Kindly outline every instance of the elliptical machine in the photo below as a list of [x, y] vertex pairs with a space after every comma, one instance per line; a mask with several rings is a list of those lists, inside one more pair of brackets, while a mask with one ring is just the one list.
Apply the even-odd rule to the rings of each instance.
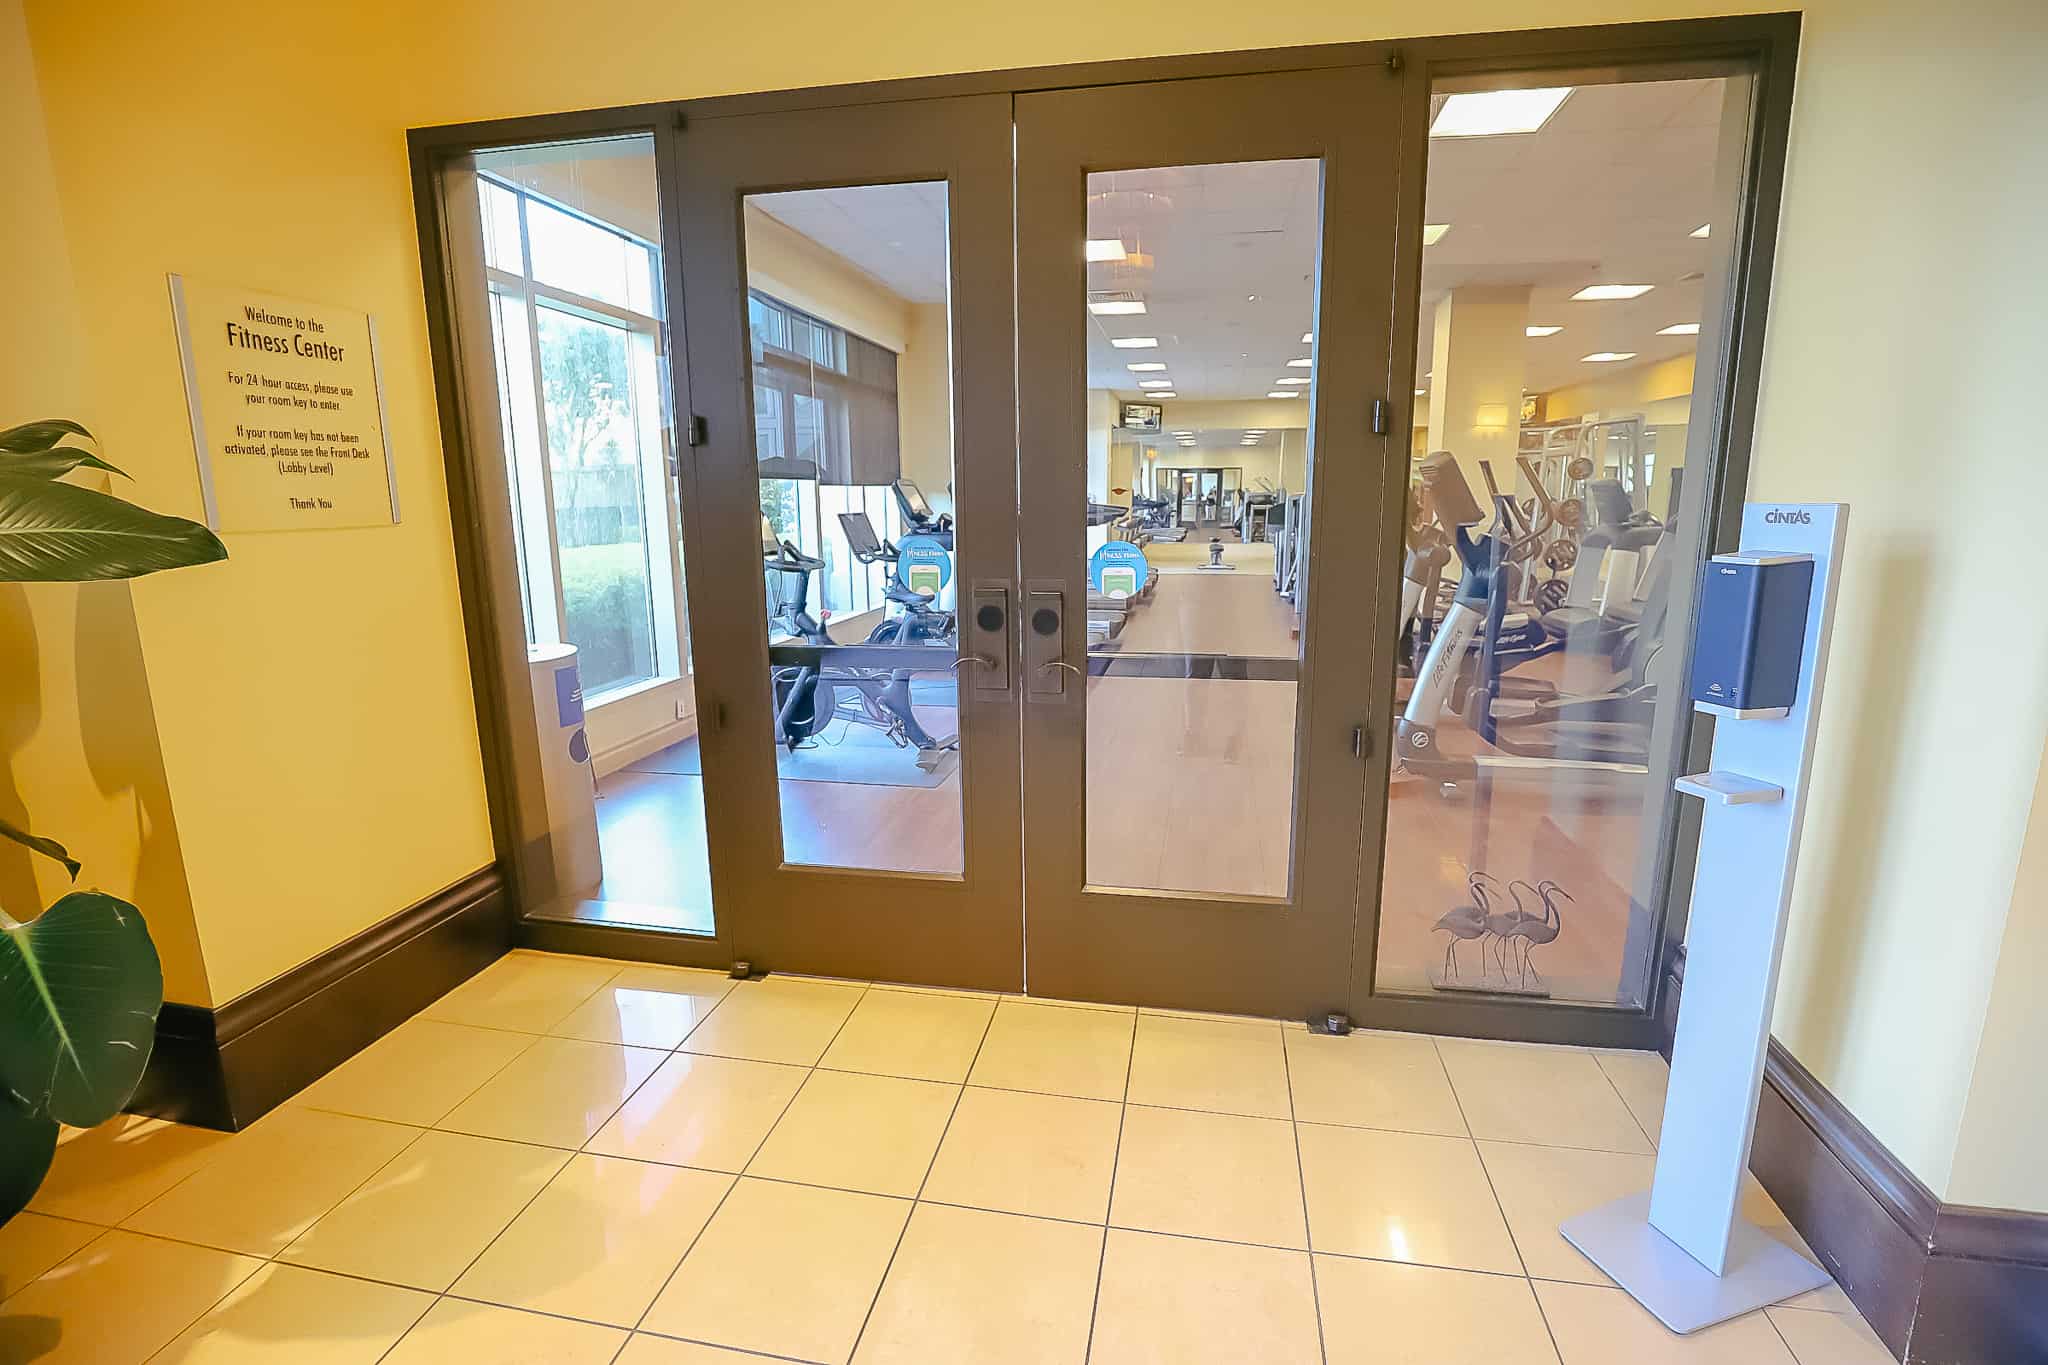
[[[918, 768], [933, 773], [959, 748], [957, 735], [938, 739], [925, 730], [912, 705], [910, 682], [916, 670], [836, 667], [806, 662], [771, 666], [775, 742], [792, 753], [816, 740], [834, 719], [868, 726], [885, 734], [897, 747], [916, 748]], [[771, 594], [771, 621], [810, 646], [826, 650], [841, 647], [808, 611], [810, 575], [824, 567], [824, 562], [777, 538], [763, 517], [764, 567], [776, 576]], [[924, 645], [943, 648], [953, 643], [953, 614], [934, 610], [930, 600], [898, 583], [892, 574], [885, 596], [906, 610], [876, 625], [865, 643], [873, 645]]]

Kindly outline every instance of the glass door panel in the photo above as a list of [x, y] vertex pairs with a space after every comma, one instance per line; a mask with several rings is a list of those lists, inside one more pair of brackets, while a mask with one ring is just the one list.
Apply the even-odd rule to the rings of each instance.
[[1008, 101], [992, 97], [695, 120], [677, 140], [685, 232], [686, 320], [693, 408], [705, 427], [694, 457], [715, 519], [715, 570], [698, 611], [719, 621], [717, 656], [699, 658], [717, 722], [704, 735], [704, 766], [721, 798], [709, 811], [715, 872], [747, 909], [734, 926], [738, 956], [774, 969], [1018, 989], [1022, 982], [1017, 796], [1017, 704], [1010, 663], [1014, 498]]
[[[1351, 737], [1365, 717], [1340, 679], [1363, 668], [1368, 640], [1342, 621], [1348, 595], [1371, 591], [1375, 463], [1386, 443], [1369, 435], [1368, 394], [1384, 393], [1392, 232], [1365, 209], [1375, 180], [1392, 174], [1393, 82], [1377, 68], [1036, 94], [1017, 99], [1024, 723], [1029, 979], [1034, 993], [1288, 1015], [1342, 1007], [1346, 986], [1364, 772]], [[1310, 570], [1289, 581], [1275, 543], [1240, 544], [1222, 528], [1226, 463], [1308, 491], [1314, 519], [1347, 526]], [[1123, 472], [1165, 458], [1166, 522], [1105, 541], [1085, 532], [1085, 507], [1136, 481]], [[1162, 404], [1163, 421], [1124, 428], [1115, 417], [1134, 402]]]

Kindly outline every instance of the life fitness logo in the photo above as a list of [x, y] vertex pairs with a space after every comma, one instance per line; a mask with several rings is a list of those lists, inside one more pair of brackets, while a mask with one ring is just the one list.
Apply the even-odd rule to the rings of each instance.
[[1812, 521], [1811, 513], [1803, 509], [1778, 510], [1774, 509], [1766, 513], [1764, 521], [1770, 524], [1787, 524], [1810, 525]]

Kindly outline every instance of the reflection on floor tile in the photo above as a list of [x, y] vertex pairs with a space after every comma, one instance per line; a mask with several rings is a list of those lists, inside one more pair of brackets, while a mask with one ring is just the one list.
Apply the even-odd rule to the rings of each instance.
[[658, 1050], [551, 1037], [538, 1040], [442, 1119], [437, 1126], [450, 1130], [548, 1146], [579, 1148], [596, 1133], [667, 1057]]
[[1645, 1153], [1653, 1150], [1645, 1134], [1591, 1053], [1574, 1049], [1441, 1038], [1437, 1043], [1474, 1138]]
[[1309, 1258], [1305, 1253], [1111, 1229], [1108, 1233], [1090, 1359], [1091, 1365], [1141, 1365], [1169, 1361], [1182, 1365], [1232, 1365], [1236, 1362], [1316, 1362], [1319, 1358], [1318, 1329]]
[[809, 1074], [797, 1067], [679, 1053], [671, 1056], [586, 1146], [592, 1152], [734, 1172], [742, 1171]]
[[1037, 1365], [1041, 1362], [1080, 1362], [1086, 1353], [1091, 1302], [1102, 1245], [1101, 1228], [922, 1203], [910, 1220], [854, 1357], [859, 1365], [920, 1365], [934, 1361], [975, 1362], [979, 1365]]
[[68, 1257], [104, 1232], [104, 1228], [23, 1211], [0, 1227], [0, 1301]]
[[558, 1035], [590, 1041], [673, 1049], [707, 1016], [734, 984], [722, 973], [678, 968], [628, 967], [600, 988], [550, 1031]]
[[526, 1034], [463, 1025], [415, 1017], [302, 1091], [294, 1101], [300, 1105], [420, 1126], [431, 1126], [537, 1040]]
[[1008, 998], [999, 1004], [969, 1078], [972, 1084], [1107, 1100], [1124, 1099], [1136, 1015], [1132, 1012], [1026, 1003]]
[[864, 994], [861, 986], [772, 976], [766, 980], [740, 982], [684, 1041], [689, 1052], [760, 1061], [807, 1066], [815, 1065]]
[[427, 1018], [476, 1026], [540, 1033], [550, 1031], [619, 972], [620, 963], [523, 950], [511, 952], [422, 1011]]
[[865, 994], [819, 1064], [826, 1068], [957, 1083], [965, 1080], [995, 1007], [992, 1000], [967, 996], [876, 989]]
[[430, 1309], [434, 1297], [422, 1292], [273, 1263], [253, 1274], [207, 1315], [180, 1335], [151, 1365], [262, 1365], [283, 1359], [294, 1365], [373, 1365]]
[[1523, 1278], [1318, 1254], [1315, 1265], [1328, 1365], [1388, 1365], [1391, 1361], [1431, 1365], [1559, 1365], [1530, 1283]]
[[969, 1087], [963, 1092], [924, 1188], [924, 1199], [1008, 1212], [1100, 1223], [1106, 1216], [1123, 1109], [1114, 1103], [1024, 1092]]
[[204, 1165], [227, 1142], [228, 1135], [125, 1114], [88, 1131], [68, 1129], [62, 1135], [50, 1170], [29, 1208], [51, 1216], [104, 1225], [117, 1224]]
[[619, 1329], [448, 1298], [439, 1301], [384, 1359], [382, 1365], [450, 1365], [454, 1362], [488, 1362], [492, 1365], [605, 1365], [614, 1359], [627, 1335]]
[[912, 1206], [908, 1201], [743, 1178], [729, 1195], [646, 1316], [646, 1330], [737, 1348], [823, 1362], [844, 1362], [849, 1356]]
[[634, 1334], [613, 1365], [762, 1365], [763, 1357], [755, 1353], [742, 1352], [690, 1342], [681, 1341], [642, 1332]]
[[451, 1292], [500, 1304], [629, 1327], [637, 1322], [732, 1185], [732, 1176], [670, 1166], [583, 1154], [577, 1155], [492, 1243]]
[[1128, 1101], [1134, 1103], [1281, 1118], [1291, 1117], [1288, 1083], [1279, 1027], [1271, 1021], [1226, 1021], [1146, 1012], [1139, 1014], [1131, 1059]]
[[436, 1291], [444, 1290], [568, 1160], [567, 1152], [450, 1133], [427, 1132], [288, 1247], [279, 1258], [297, 1264]]
[[1303, 1124], [1299, 1126], [1301, 1162], [1313, 1244], [1317, 1250], [1403, 1262], [1517, 1275], [1524, 1272], [1476, 1151], [1468, 1139]]
[[99, 1238], [11, 1297], [0, 1320], [0, 1359], [36, 1362], [40, 1365], [119, 1365], [146, 1360], [263, 1265], [259, 1259], [114, 1230]]
[[1307, 1244], [1301, 1201], [1300, 1171], [1292, 1126], [1285, 1121], [1134, 1106], [1127, 1107], [1112, 1199], [1110, 1223], [1119, 1227], [1305, 1249]]
[[750, 1175], [901, 1197], [916, 1196], [946, 1126], [961, 1087], [934, 1082], [820, 1070], [813, 1072], [746, 1169]]
[[1427, 1037], [1359, 1031], [1343, 1037], [1312, 1033], [1304, 1029], [1284, 1032], [1295, 1119], [1305, 1121], [1464, 1137], [1468, 1132], [1433, 1039]]
[[1620, 1289], [1538, 1281], [1534, 1287], [1564, 1365], [1798, 1365], [1764, 1313], [1755, 1313], [1684, 1336], [1672, 1333]]

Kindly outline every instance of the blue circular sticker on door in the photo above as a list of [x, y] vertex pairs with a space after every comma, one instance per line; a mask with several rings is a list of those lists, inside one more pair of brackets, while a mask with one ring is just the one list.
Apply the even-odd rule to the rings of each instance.
[[934, 599], [950, 581], [953, 573], [951, 552], [933, 536], [914, 534], [902, 539], [898, 546], [897, 577], [909, 589]]
[[1150, 571], [1149, 562], [1140, 546], [1128, 541], [1107, 541], [1094, 552], [1090, 559], [1090, 585], [1094, 592], [1112, 598], [1127, 598], [1141, 591], [1148, 580]]

